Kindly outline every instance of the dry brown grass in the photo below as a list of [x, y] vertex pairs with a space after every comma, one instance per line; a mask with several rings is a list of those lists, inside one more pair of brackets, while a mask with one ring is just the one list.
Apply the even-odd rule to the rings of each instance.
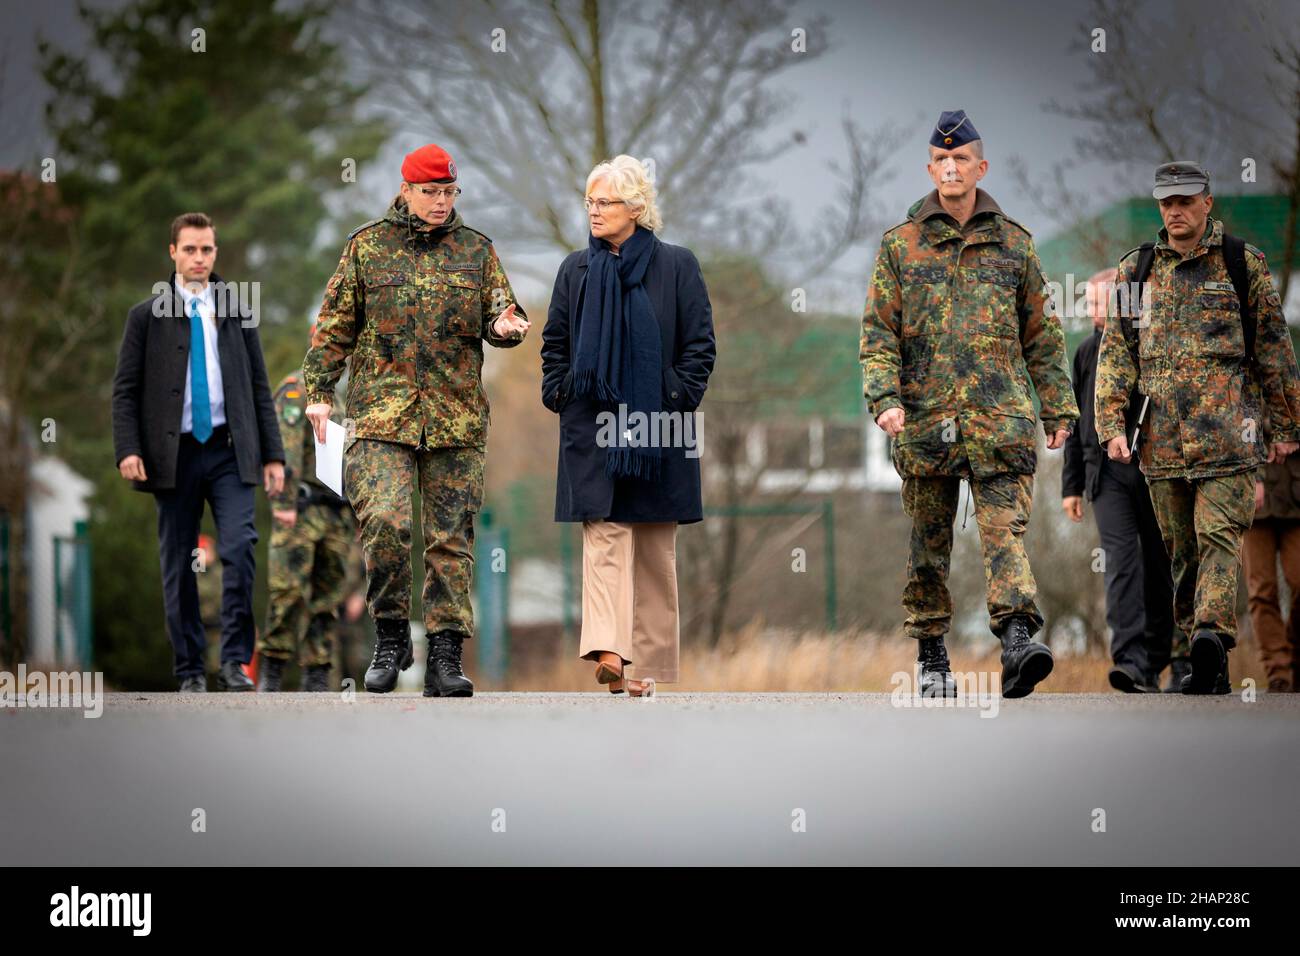
[[[671, 686], [675, 691], [781, 692], [886, 692], [893, 689], [892, 675], [900, 671], [912, 674], [916, 646], [902, 635], [859, 632], [783, 632], [756, 625], [736, 633], [715, 650], [683, 648], [681, 682]], [[502, 687], [482, 687], [486, 690], [538, 691], [585, 691], [597, 689], [591, 663], [577, 660], [575, 655], [517, 672]], [[1097, 655], [1057, 656], [1053, 673], [1041, 690], [1048, 692], [1111, 692], [1107, 679], [1110, 659]], [[954, 671], [1000, 670], [996, 642], [991, 639], [977, 648], [959, 644], [949, 648]], [[1261, 688], [1267, 685], [1253, 641], [1247, 636], [1231, 657], [1233, 682], [1252, 676]]]

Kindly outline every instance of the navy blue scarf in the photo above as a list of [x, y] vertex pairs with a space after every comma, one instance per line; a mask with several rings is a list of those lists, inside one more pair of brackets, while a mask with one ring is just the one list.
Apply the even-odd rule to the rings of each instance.
[[629, 429], [638, 443], [634, 448], [619, 427], [615, 429], [616, 440], [607, 450], [605, 473], [611, 477], [633, 477], [653, 480], [659, 477], [660, 453], [657, 440], [652, 442], [662, 408], [661, 336], [644, 280], [655, 242], [652, 232], [638, 226], [614, 256], [604, 241], [590, 236], [587, 267], [580, 291], [579, 321], [573, 367], [573, 393], [615, 406], [625, 405]]

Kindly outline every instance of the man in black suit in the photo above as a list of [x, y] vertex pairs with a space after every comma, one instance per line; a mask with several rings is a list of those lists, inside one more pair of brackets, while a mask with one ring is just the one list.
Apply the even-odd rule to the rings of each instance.
[[[1098, 441], [1095, 426], [1094, 393], [1098, 353], [1116, 273], [1114, 268], [1096, 274], [1088, 282], [1086, 302], [1095, 333], [1080, 344], [1073, 359], [1072, 383], [1081, 414], [1079, 426], [1065, 443], [1062, 477], [1063, 508], [1072, 521], [1082, 521], [1084, 492], [1092, 503], [1103, 549], [1108, 624], [1111, 630], [1112, 667], [1109, 677], [1112, 687], [1127, 693], [1158, 692], [1158, 675], [1170, 661], [1173, 632], [1173, 588], [1171, 566], [1137, 456], [1128, 464], [1108, 459]], [[1189, 661], [1172, 661], [1170, 690], [1177, 692]]]
[[269, 496], [282, 490], [284, 452], [254, 317], [233, 287], [212, 271], [217, 251], [214, 225], [204, 213], [186, 213], [173, 220], [169, 252], [176, 268], [168, 282], [155, 285], [155, 295], [130, 309], [120, 347], [113, 391], [113, 434], [118, 469], [137, 489], [155, 494], [166, 619], [181, 692], [206, 691], [205, 638], [199, 611], [196, 571], [201, 573], [197, 541], [205, 500], [211, 505], [223, 569], [221, 666], [217, 676], [219, 689], [246, 691], [254, 688], [241, 666], [251, 658], [255, 638], [252, 605], [255, 565], [254, 488], [260, 478]]

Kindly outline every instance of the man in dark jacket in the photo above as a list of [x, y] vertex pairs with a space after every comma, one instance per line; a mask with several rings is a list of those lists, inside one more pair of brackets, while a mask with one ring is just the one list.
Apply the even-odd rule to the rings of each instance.
[[169, 253], [176, 267], [169, 282], [156, 285], [154, 295], [130, 309], [121, 343], [113, 389], [113, 431], [118, 471], [138, 490], [152, 492], [156, 498], [165, 613], [181, 692], [206, 691], [204, 653], [206, 641], [200, 616], [196, 575], [206, 567], [197, 557], [197, 540], [205, 500], [211, 504], [223, 569], [222, 648], [218, 687], [230, 690], [251, 690], [254, 686], [241, 668], [251, 657], [255, 640], [252, 605], [255, 563], [254, 487], [260, 478], [269, 496], [283, 489], [284, 453], [254, 318], [230, 286], [212, 271], [217, 251], [213, 223], [204, 213], [186, 213], [173, 220]]
[[[1244, 535], [1242, 557], [1249, 597], [1250, 617], [1271, 692], [1295, 692], [1300, 671], [1300, 646], [1297, 642], [1297, 613], [1300, 609], [1300, 461], [1293, 455], [1281, 461], [1261, 466], [1256, 475], [1256, 509], [1253, 523]], [[1291, 596], [1291, 608], [1288, 621], [1284, 624], [1280, 608], [1277, 569], [1279, 556]]]
[[1144, 478], [1136, 461], [1125, 463], [1106, 459], [1095, 432], [1094, 393], [1098, 352], [1106, 319], [1108, 294], [1117, 273], [1113, 268], [1097, 273], [1088, 282], [1086, 302], [1095, 333], [1080, 344], [1073, 359], [1072, 383], [1081, 414], [1079, 428], [1067, 439], [1062, 476], [1063, 509], [1072, 521], [1081, 522], [1083, 495], [1092, 502], [1102, 546], [1108, 622], [1111, 632], [1111, 653], [1114, 664], [1109, 675], [1111, 685], [1124, 693], [1158, 692], [1158, 674], [1169, 663], [1172, 678], [1165, 691], [1179, 693], [1182, 677], [1190, 671], [1185, 638], [1180, 642], [1182, 653], [1171, 661], [1173, 624], [1171, 567]]

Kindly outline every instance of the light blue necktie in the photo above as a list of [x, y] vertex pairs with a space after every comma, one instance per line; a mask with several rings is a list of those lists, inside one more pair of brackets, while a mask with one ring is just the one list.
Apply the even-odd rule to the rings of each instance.
[[190, 320], [191, 346], [190, 356], [191, 380], [192, 433], [195, 439], [202, 443], [207, 441], [213, 433], [211, 421], [211, 409], [208, 390], [203, 322], [196, 298], [191, 300]]

